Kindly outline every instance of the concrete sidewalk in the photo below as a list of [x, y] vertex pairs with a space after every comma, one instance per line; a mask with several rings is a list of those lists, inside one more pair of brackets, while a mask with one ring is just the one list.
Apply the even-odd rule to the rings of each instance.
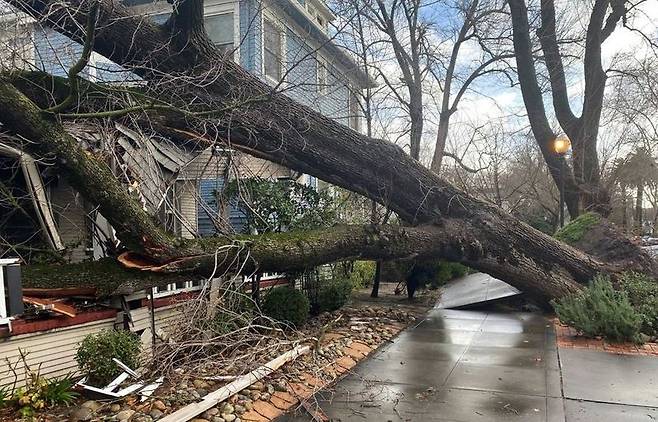
[[[525, 313], [503, 313], [441, 309], [435, 308], [416, 326], [404, 332], [393, 342], [359, 365], [331, 391], [316, 393], [316, 404], [334, 421], [411, 421], [476, 422], [516, 421], [541, 422], [604, 421], [629, 422], [658, 420], [658, 359], [651, 357], [622, 356], [589, 350], [557, 350], [553, 325], [541, 315]], [[308, 414], [300, 413], [284, 416], [283, 421], [310, 421]]]

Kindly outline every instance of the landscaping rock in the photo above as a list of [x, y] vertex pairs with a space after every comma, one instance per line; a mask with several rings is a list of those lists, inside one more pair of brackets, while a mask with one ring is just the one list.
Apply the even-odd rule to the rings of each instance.
[[235, 409], [233, 405], [229, 403], [224, 403], [221, 408], [220, 412], [222, 413], [222, 418], [223, 416], [223, 414], [233, 414], [235, 411]]
[[152, 403], [152, 408], [164, 412], [167, 408], [166, 404], [162, 401], [161, 400], [157, 400]]
[[86, 408], [94, 412], [98, 411], [102, 406], [100, 403], [94, 400], [90, 400], [85, 402], [80, 406]]
[[153, 420], [157, 420], [161, 418], [164, 414], [163, 411], [153, 408], [149, 414]]
[[219, 414], [219, 409], [215, 408], [210, 408], [212, 409], [209, 409], [202, 414], [202, 417], [206, 419], [211, 420], [215, 415]]
[[130, 419], [135, 413], [135, 411], [131, 409], [128, 409], [121, 411], [115, 415], [116, 419], [119, 421], [126, 421]]
[[93, 411], [87, 407], [80, 407], [73, 410], [69, 415], [69, 422], [77, 422], [88, 421], [92, 419]]
[[237, 416], [233, 414], [222, 414], [221, 417], [227, 422], [233, 422], [236, 420]]
[[197, 379], [196, 378], [193, 382], [195, 388], [198, 389], [205, 389], [207, 390], [210, 386], [205, 380]]
[[262, 382], [258, 381], [256, 382], [250, 386], [251, 391], [252, 390], [263, 391], [265, 390], [265, 386]]
[[110, 405], [110, 412], [115, 413], [119, 412], [121, 409], [121, 405], [116, 403]]

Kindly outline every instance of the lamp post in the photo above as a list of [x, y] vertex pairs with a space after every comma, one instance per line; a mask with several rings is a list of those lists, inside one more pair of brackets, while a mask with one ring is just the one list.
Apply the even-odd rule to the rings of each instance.
[[564, 193], [565, 187], [565, 156], [571, 146], [571, 140], [565, 135], [561, 135], [556, 138], [553, 143], [553, 149], [560, 159], [560, 170], [559, 203], [559, 221], [560, 227], [564, 227], [564, 207], [565, 197]]

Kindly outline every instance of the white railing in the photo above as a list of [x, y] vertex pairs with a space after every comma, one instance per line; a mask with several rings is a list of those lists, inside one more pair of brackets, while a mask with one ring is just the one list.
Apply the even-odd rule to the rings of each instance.
[[182, 287], [180, 287], [175, 283], [170, 283], [163, 287], [154, 287], [154, 291], [153, 298], [160, 298], [174, 295], [182, 293], [197, 291], [201, 290], [206, 282], [205, 280], [188, 280], [190, 281], [185, 281]]

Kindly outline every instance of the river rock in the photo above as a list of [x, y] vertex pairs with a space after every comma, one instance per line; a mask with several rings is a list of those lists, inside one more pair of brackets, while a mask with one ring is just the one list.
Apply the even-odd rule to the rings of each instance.
[[117, 420], [120, 421], [126, 421], [128, 420], [134, 415], [135, 411], [131, 409], [128, 409], [121, 411], [115, 415]]
[[69, 415], [69, 422], [77, 422], [88, 421], [92, 419], [93, 411], [86, 407], [80, 407], [73, 410]]

